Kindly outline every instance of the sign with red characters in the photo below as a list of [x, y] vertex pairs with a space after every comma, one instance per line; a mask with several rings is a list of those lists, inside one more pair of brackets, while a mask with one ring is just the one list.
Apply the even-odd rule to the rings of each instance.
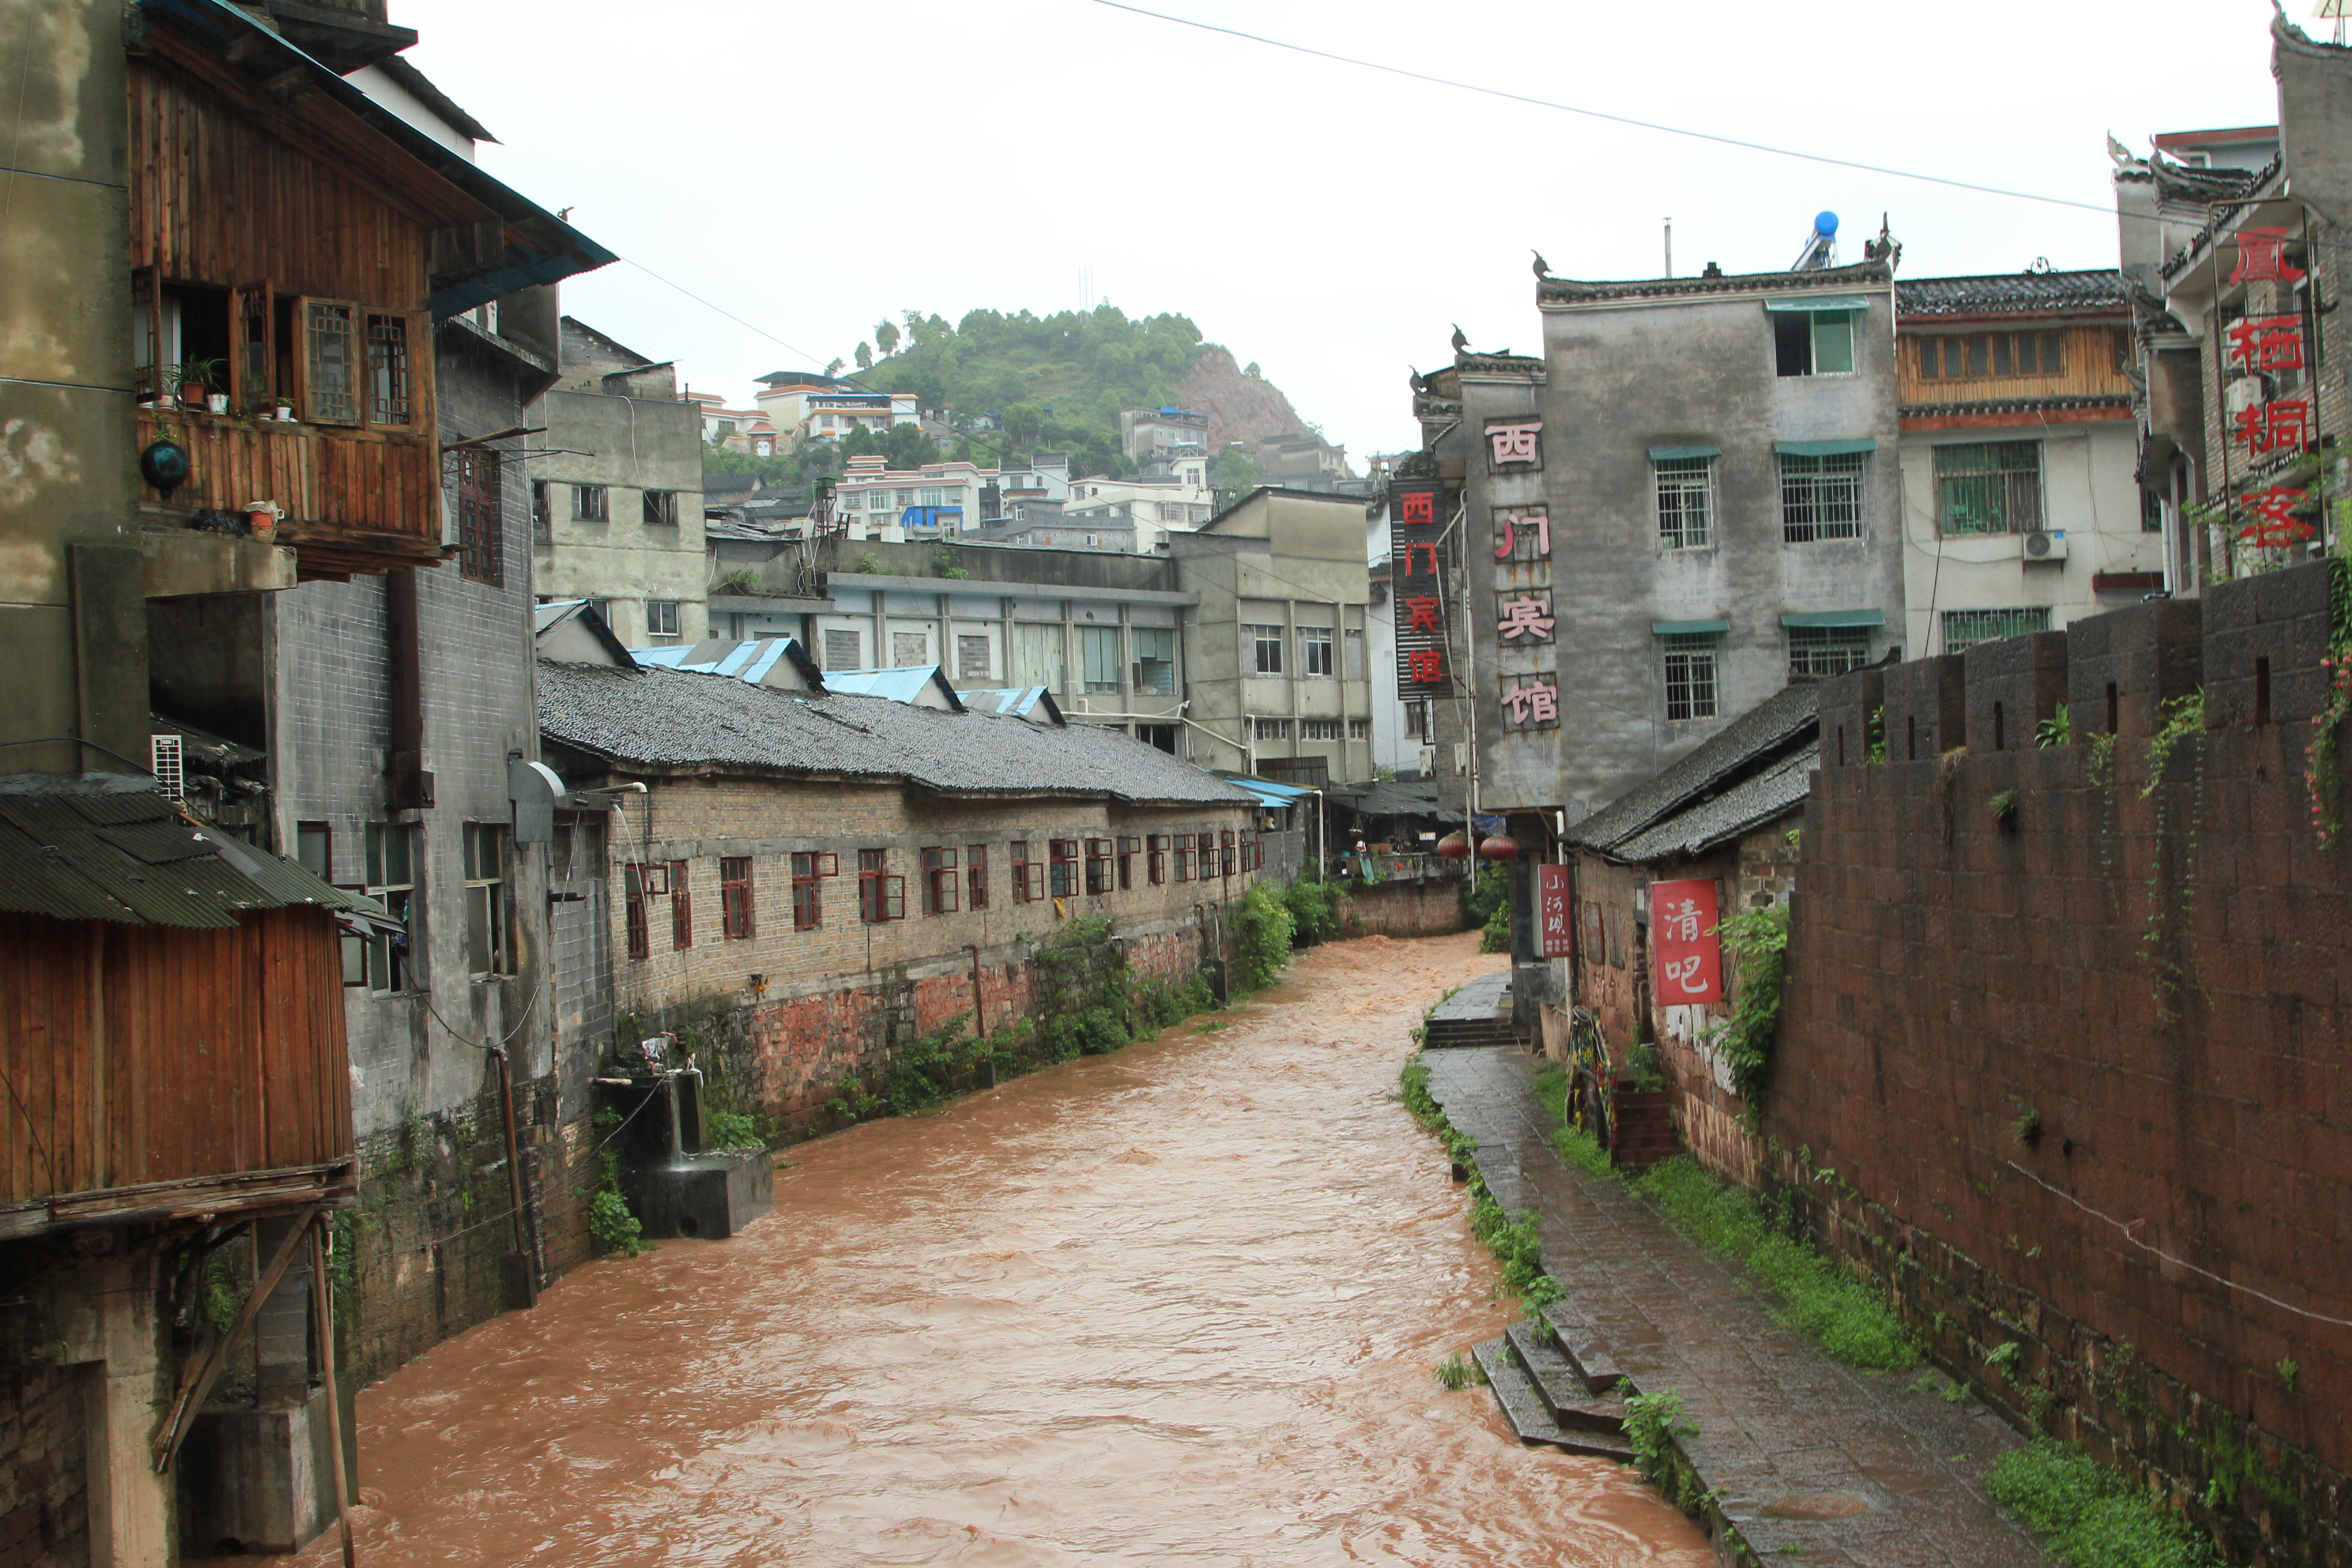
[[1719, 939], [1717, 933], [1717, 889], [1712, 879], [1654, 883], [1651, 890], [1652, 938], [1656, 958], [1656, 1001], [1664, 1006], [1724, 1002]]
[[1398, 665], [1398, 696], [1406, 700], [1453, 695], [1448, 584], [1442, 560], [1442, 488], [1437, 480], [1399, 480], [1391, 489], [1391, 590], [1396, 608], [1395, 638]]
[[1537, 865], [1537, 882], [1539, 955], [1546, 958], [1572, 956], [1574, 949], [1571, 897], [1571, 867], [1562, 864], [1545, 863]]

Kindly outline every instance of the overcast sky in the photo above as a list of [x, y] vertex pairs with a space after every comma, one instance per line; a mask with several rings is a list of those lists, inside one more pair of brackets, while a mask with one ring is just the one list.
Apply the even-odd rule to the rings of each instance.
[[[1564, 277], [1657, 276], [1671, 215], [1675, 272], [1785, 268], [1821, 208], [1841, 214], [1846, 261], [1888, 213], [1908, 277], [2114, 265], [2112, 216], [1706, 143], [1394, 77], [1076, 0], [829, 4], [743, 0], [393, 0], [393, 16], [423, 35], [408, 58], [503, 140], [482, 150], [484, 166], [629, 259], [565, 285], [565, 308], [655, 360], [675, 358], [694, 387], [746, 400], [754, 374], [846, 358], [883, 315], [1078, 306], [1081, 277], [1130, 316], [1176, 310], [1264, 373], [1354, 456], [1417, 445], [1405, 374], [1445, 363], [1454, 321], [1482, 349], [1537, 349], [1530, 247]], [[1154, 9], [1532, 97], [1825, 155], [2098, 205], [2109, 204], [2107, 132], [2139, 153], [2157, 131], [2270, 123], [2269, 0], [1995, 0], [1907, 6], [1879, 0], [1597, 5], [1580, 0], [1143, 0]], [[2312, 0], [2289, 0], [2289, 16], [2325, 38]], [[744, 319], [750, 328], [676, 291], [632, 261]]]

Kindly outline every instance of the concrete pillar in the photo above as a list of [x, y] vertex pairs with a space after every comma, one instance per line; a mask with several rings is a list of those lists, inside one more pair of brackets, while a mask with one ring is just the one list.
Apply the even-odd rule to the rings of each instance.
[[88, 1267], [86, 1304], [76, 1313], [76, 1359], [85, 1363], [87, 1500], [91, 1568], [163, 1568], [173, 1561], [173, 1479], [154, 1471], [150, 1441], [173, 1390], [162, 1345], [155, 1252], [144, 1250], [96, 1259]]
[[[258, 1403], [301, 1402], [309, 1397], [311, 1381], [310, 1266], [309, 1248], [302, 1247], [257, 1315], [254, 1326]], [[278, 1216], [256, 1222], [253, 1252], [257, 1268], [274, 1254], [297, 1222], [290, 1216]]]

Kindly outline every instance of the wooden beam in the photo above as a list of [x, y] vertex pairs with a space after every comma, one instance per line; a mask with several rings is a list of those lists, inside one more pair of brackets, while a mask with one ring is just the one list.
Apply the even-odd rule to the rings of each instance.
[[193, 1424], [194, 1415], [210, 1392], [225, 1366], [228, 1352], [250, 1328], [261, 1306], [277, 1287], [299, 1247], [307, 1242], [321, 1210], [315, 1205], [302, 1214], [279, 1244], [228, 1332], [216, 1342], [191, 1376], [184, 1375], [173, 1401], [152, 1443], [155, 1472], [166, 1473]]

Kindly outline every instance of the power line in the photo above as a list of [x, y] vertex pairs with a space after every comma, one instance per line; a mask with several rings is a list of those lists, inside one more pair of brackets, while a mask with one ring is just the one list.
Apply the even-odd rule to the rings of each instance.
[[1560, 102], [1350, 56], [1200, 20], [1146, 9], [1119, 0], [1092, 0], [1096, 4], [1137, 16], [1241, 39], [1314, 58], [1530, 106], [1738, 149], [2008, 198], [2074, 208], [2112, 216], [2112, 206], [1885, 166], [1769, 144]]

